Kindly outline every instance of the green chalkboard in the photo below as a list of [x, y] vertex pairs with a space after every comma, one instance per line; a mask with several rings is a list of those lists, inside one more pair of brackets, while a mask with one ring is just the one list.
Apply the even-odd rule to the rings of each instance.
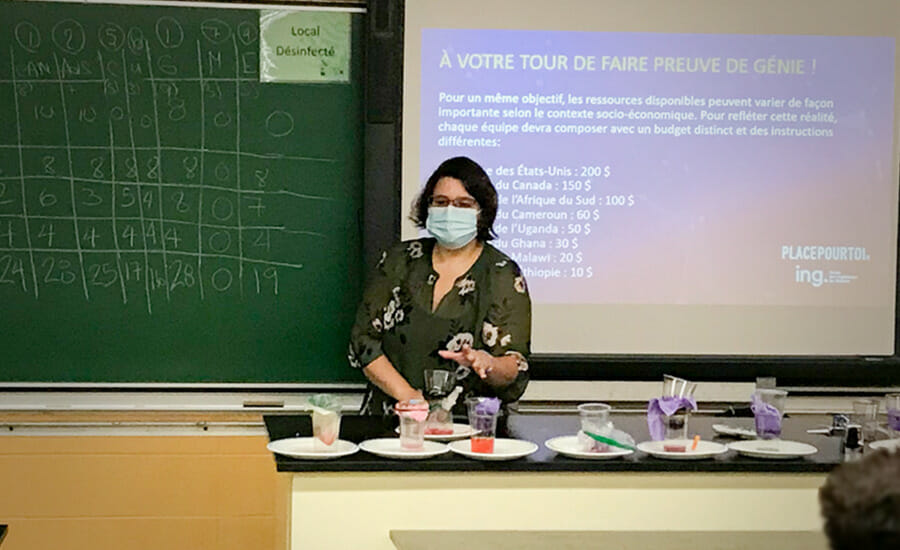
[[77, 383], [342, 383], [362, 380], [346, 363], [347, 340], [361, 282], [362, 127], [361, 14], [351, 15], [351, 82], [308, 84], [259, 81], [259, 9], [139, 6], [1, 1], [0, 6], [0, 382]]

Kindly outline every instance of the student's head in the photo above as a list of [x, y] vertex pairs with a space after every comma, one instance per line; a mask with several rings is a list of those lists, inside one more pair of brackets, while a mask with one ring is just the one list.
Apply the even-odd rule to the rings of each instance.
[[[497, 211], [497, 193], [489, 177], [481, 166], [467, 157], [455, 157], [442, 162], [429, 178], [423, 190], [414, 203], [410, 218], [420, 228], [426, 228], [429, 207], [433, 205], [433, 199], [438, 198], [437, 205], [443, 205], [444, 199], [464, 199], [460, 204], [466, 205], [465, 196], [474, 199], [478, 213], [476, 238], [482, 242], [491, 240], [495, 237], [493, 226]], [[434, 190], [444, 178], [458, 181], [462, 186], [458, 196], [447, 197], [443, 195], [437, 197]], [[452, 183], [444, 181], [442, 186]]]
[[824, 529], [833, 550], [900, 550], [900, 453], [881, 450], [865, 456], [862, 460], [842, 464], [829, 474], [824, 486], [819, 491], [819, 501], [825, 524]]

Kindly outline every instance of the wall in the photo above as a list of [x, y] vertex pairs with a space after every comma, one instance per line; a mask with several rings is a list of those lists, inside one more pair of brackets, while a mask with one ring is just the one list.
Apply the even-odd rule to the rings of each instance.
[[[43, 550], [55, 548], [70, 550], [133, 550], [152, 549], [181, 550], [232, 549], [285, 550], [287, 542], [289, 476], [276, 473], [273, 457], [266, 449], [266, 435], [117, 436], [0, 436], [0, 522], [10, 524], [3, 550]], [[77, 420], [87, 425], [98, 418], [81, 418]]]

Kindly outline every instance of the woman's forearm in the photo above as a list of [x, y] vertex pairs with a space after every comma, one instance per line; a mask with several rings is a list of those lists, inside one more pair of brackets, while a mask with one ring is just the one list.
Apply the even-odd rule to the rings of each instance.
[[407, 381], [396, 369], [385, 355], [381, 355], [363, 368], [363, 373], [371, 382], [388, 395], [399, 401], [417, 398], [418, 399], [423, 399], [423, 395], [421, 391], [414, 388]]
[[514, 381], [518, 375], [518, 362], [515, 356], [511, 355], [503, 355], [505, 356], [493, 357], [493, 363], [489, 371], [487, 371], [485, 381], [493, 387], [505, 387]]

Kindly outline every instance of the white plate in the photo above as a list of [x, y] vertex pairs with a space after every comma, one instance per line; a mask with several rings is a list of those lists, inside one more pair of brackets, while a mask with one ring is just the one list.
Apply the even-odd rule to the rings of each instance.
[[732, 437], [738, 437], [746, 439], [756, 439], [757, 435], [755, 430], [747, 428], [723, 424], [713, 424], [712, 428], [715, 434]]
[[523, 440], [498, 438], [494, 440], [494, 449], [493, 453], [476, 453], [471, 451], [471, 444], [470, 440], [461, 440], [455, 441], [449, 444], [449, 448], [454, 452], [470, 458], [488, 461], [494, 461], [513, 460], [527, 456], [538, 450], [538, 445], [532, 442]]
[[401, 447], [399, 438], [381, 438], [363, 441], [359, 444], [360, 449], [382, 457], [398, 459], [419, 459], [428, 458], [448, 452], [447, 445], [431, 441], [425, 441], [422, 449], [416, 450], [412, 450]]
[[[432, 441], [443, 441], [445, 442], [468, 438], [476, 433], [478, 433], [467, 424], [454, 423], [453, 426], [453, 434], [431, 434], [425, 433], [424, 439]], [[395, 429], [395, 433], [399, 433], [399, 426]]]
[[549, 449], [566, 456], [579, 459], [606, 460], [629, 455], [633, 453], [632, 450], [614, 447], [610, 446], [608, 451], [602, 452], [590, 452], [582, 450], [579, 445], [577, 436], [561, 436], [545, 441], [544, 445]]
[[776, 459], [792, 459], [815, 454], [819, 451], [815, 446], [800, 442], [779, 440], [753, 440], [751, 441], [742, 441], [729, 443], [727, 447], [743, 455], [757, 458]]
[[884, 449], [892, 451], [900, 449], [900, 439], [888, 439], [886, 440], [881, 440], [870, 443], [869, 447], [873, 449]]
[[311, 437], [303, 438], [291, 438], [272, 441], [267, 445], [267, 449], [274, 453], [300, 459], [315, 460], [325, 460], [337, 458], [353, 454], [358, 451], [358, 446], [351, 442], [343, 440], [336, 440], [329, 449], [321, 450], [317, 447], [315, 438]]
[[665, 451], [663, 443], [671, 443], [671, 441], [648, 441], [637, 444], [638, 449], [652, 456], [659, 458], [677, 460], [695, 460], [709, 458], [725, 453], [729, 449], [724, 445], [709, 441], [698, 441], [697, 449], [691, 450], [694, 440], [679, 440], [680, 443], [684, 443], [687, 450], [683, 452], [675, 451]]

